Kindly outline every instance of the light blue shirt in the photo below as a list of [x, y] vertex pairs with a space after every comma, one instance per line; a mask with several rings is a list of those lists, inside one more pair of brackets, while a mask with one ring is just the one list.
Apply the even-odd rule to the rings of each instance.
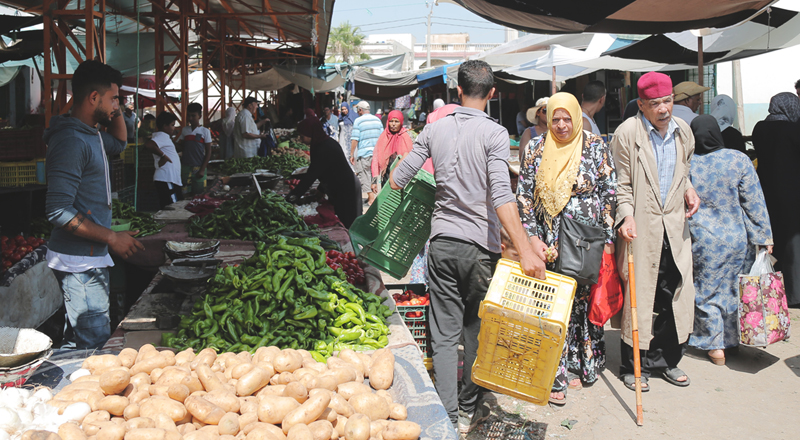
[[372, 156], [374, 148], [380, 136], [384, 129], [380, 119], [371, 114], [366, 114], [357, 118], [354, 123], [350, 141], [354, 140], [358, 141], [356, 153], [356, 159]]
[[672, 183], [677, 157], [677, 150], [675, 138], [677, 133], [680, 128], [674, 119], [670, 119], [669, 125], [667, 131], [666, 136], [662, 137], [658, 130], [642, 115], [641, 117], [645, 124], [645, 128], [648, 132], [650, 140], [656, 159], [658, 173], [659, 185], [662, 207], [666, 202], [666, 198]]

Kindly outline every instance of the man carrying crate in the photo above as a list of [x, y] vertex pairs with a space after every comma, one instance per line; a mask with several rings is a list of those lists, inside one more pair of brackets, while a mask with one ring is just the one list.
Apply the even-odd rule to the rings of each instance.
[[[426, 126], [415, 142], [413, 149], [391, 174], [390, 181], [392, 189], [400, 189], [409, 183], [429, 157], [433, 160], [437, 188], [431, 226], [431, 239], [428, 259], [431, 300], [430, 323], [434, 371], [437, 390], [452, 422], [462, 434], [466, 434], [489, 415], [489, 409], [478, 403], [480, 388], [471, 381], [471, 368], [477, 356], [480, 321], [478, 314], [480, 302], [486, 295], [496, 263], [500, 256], [500, 225], [505, 228], [519, 252], [522, 268], [527, 275], [541, 279], [545, 278], [544, 244], [534, 236], [529, 242], [520, 220], [514, 195], [511, 190], [508, 168], [509, 138], [507, 130], [484, 113], [488, 99], [495, 93], [493, 71], [484, 61], [470, 60], [460, 66], [458, 76], [458, 93], [463, 105], [436, 123]], [[465, 354], [461, 393], [457, 396], [457, 348], [463, 331]]]

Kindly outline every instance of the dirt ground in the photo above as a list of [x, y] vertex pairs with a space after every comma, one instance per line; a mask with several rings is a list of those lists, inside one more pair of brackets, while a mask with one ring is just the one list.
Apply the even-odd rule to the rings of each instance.
[[[682, 389], [654, 376], [649, 382], [651, 390], [643, 394], [644, 426], [638, 427], [635, 420], [635, 393], [627, 389], [617, 377], [619, 366], [619, 331], [607, 327], [605, 337], [608, 362], [597, 383], [579, 390], [569, 390], [565, 407], [539, 406], [497, 393], [487, 393], [485, 400], [493, 415], [468, 436], [467, 440], [492, 439], [525, 440], [563, 439], [603, 439], [626, 440], [671, 439], [800, 439], [800, 336], [765, 348], [741, 347], [737, 353], [728, 355], [726, 366], [717, 366], [711, 363], [704, 352], [690, 348], [680, 365], [691, 379], [691, 385]], [[800, 309], [791, 309], [791, 320], [800, 324]], [[384, 274], [384, 283], [408, 282], [408, 278], [399, 281]]]

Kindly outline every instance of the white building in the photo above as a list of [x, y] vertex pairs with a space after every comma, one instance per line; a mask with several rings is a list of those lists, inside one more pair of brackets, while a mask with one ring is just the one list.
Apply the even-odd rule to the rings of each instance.
[[[426, 67], [428, 45], [424, 43], [418, 44], [415, 37], [411, 34], [371, 34], [366, 37], [366, 41], [362, 46], [363, 53], [368, 54], [372, 59], [402, 54], [407, 54], [402, 70], [415, 70]], [[469, 34], [437, 34], [431, 35], [431, 66], [443, 65], [464, 60], [483, 51], [498, 47], [501, 43], [469, 43]]]

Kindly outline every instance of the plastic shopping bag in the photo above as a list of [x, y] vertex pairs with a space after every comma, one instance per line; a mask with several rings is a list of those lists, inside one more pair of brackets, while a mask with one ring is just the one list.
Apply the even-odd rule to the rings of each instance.
[[617, 271], [617, 265], [615, 255], [603, 252], [598, 282], [591, 287], [588, 320], [594, 324], [602, 327], [608, 320], [623, 308], [624, 298], [621, 279]]
[[771, 257], [766, 250], [760, 250], [749, 274], [745, 275], [739, 275], [739, 303], [740, 343], [746, 345], [765, 347], [770, 344], [781, 341], [789, 337], [790, 331], [790, 320], [782, 273], [774, 271], [772, 264]]

